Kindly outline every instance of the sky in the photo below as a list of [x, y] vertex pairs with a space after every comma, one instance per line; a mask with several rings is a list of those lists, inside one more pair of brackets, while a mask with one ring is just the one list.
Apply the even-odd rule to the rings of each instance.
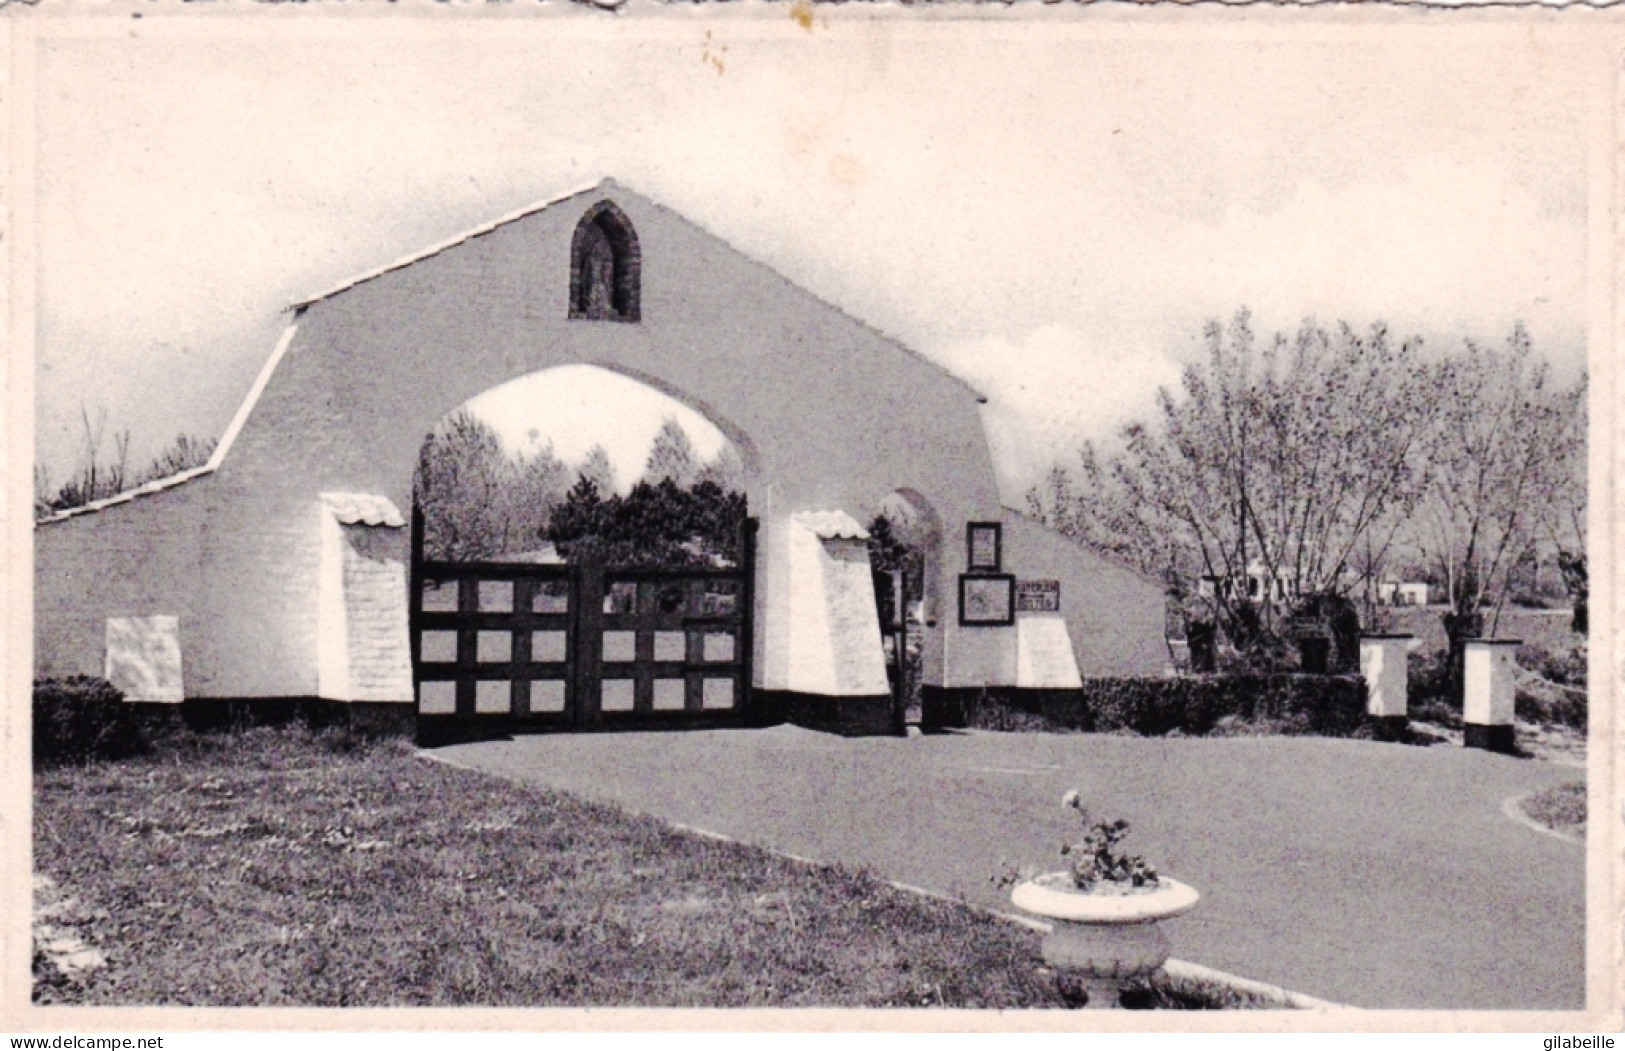
[[[1501, 339], [1519, 318], [1562, 375], [1578, 372], [1586, 354], [1587, 175], [1585, 69], [1561, 43], [1538, 36], [1366, 32], [1350, 39], [1276, 30], [1203, 34], [1153, 19], [1127, 26], [1035, 8], [976, 27], [850, 7], [823, 8], [809, 29], [779, 15], [673, 6], [655, 12], [461, 20], [163, 17], [62, 19], [41, 42], [36, 70], [38, 288], [36, 460], [63, 478], [84, 447], [82, 413], [130, 433], [138, 462], [183, 431], [219, 435], [275, 344], [289, 303], [529, 203], [610, 176], [671, 208], [977, 386], [1007, 502], [1079, 443], [1151, 414], [1154, 393], [1196, 355], [1203, 322], [1250, 307], [1258, 330], [1294, 329], [1305, 316], [1422, 335], [1434, 348]], [[566, 448], [564, 415], [529, 423]]]

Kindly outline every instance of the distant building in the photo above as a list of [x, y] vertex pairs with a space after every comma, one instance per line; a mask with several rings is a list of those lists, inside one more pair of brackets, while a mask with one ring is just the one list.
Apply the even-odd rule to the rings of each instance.
[[1429, 585], [1422, 581], [1404, 581], [1390, 578], [1377, 583], [1377, 599], [1380, 604], [1399, 607], [1414, 606], [1425, 606], [1429, 603], [1430, 593]]
[[1205, 575], [1198, 582], [1198, 595], [1210, 600], [1222, 597], [1229, 601], [1242, 601], [1262, 602], [1267, 598], [1277, 603], [1296, 598], [1299, 592], [1296, 579], [1284, 574], [1271, 574], [1261, 561], [1255, 560], [1248, 565], [1244, 578], [1239, 581], [1228, 576]]
[[1407, 606], [1425, 606], [1429, 604], [1429, 585], [1425, 582], [1407, 582], [1399, 584], [1396, 605]]

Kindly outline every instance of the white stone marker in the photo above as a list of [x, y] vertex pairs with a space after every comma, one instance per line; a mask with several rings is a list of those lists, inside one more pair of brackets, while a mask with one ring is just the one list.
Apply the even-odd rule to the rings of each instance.
[[121, 690], [128, 702], [180, 704], [184, 698], [183, 679], [177, 615], [161, 615], [142, 617], [113, 617], [106, 620], [104, 678]]
[[1017, 640], [1017, 663], [1016, 684], [1018, 688], [1063, 689], [1081, 690], [1083, 683], [1073, 651], [1066, 621], [1060, 614], [1017, 613], [1016, 618]]
[[1360, 637], [1360, 667], [1367, 691], [1367, 715], [1384, 721], [1396, 723], [1401, 729], [1408, 719], [1408, 681], [1407, 656], [1414, 636], [1406, 634], [1371, 634]]
[[1520, 640], [1494, 639], [1470, 639], [1465, 642], [1464, 693], [1464, 744], [1469, 747], [1510, 754], [1515, 751], [1514, 726], [1516, 648], [1522, 644]]

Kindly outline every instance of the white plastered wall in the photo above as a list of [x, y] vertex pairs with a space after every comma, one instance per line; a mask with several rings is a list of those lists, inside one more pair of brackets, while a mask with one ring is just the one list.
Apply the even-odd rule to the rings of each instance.
[[[413, 700], [405, 565], [397, 559], [375, 557], [356, 549], [341, 518], [352, 518], [338, 509], [355, 503], [357, 498], [323, 494], [318, 599], [318, 696], [335, 701], [409, 703]], [[358, 528], [402, 529], [398, 512], [383, 498], [368, 498], [389, 511], [390, 523], [366, 524]]]
[[343, 564], [346, 543], [341, 526], [331, 513], [324, 510], [320, 522], [320, 549], [318, 599], [318, 696], [325, 699], [348, 701], [351, 696], [348, 653]]
[[889, 693], [865, 532], [844, 512], [797, 514], [782, 523], [783, 589], [770, 604], [781, 608], [773, 619], [785, 628], [772, 636], [783, 649], [784, 679], [769, 687], [825, 696], [875, 696]]
[[957, 595], [954, 595], [954, 609], [945, 612], [953, 619], [945, 624], [943, 632], [944, 660], [944, 685], [950, 687], [978, 687], [990, 685], [1008, 685], [1016, 682], [1017, 649], [1015, 628], [1006, 626], [962, 626], [957, 623]]

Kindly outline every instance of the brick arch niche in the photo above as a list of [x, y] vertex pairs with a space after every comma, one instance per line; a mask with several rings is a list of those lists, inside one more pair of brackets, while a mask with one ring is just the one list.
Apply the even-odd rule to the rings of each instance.
[[640, 320], [641, 254], [636, 233], [629, 218], [613, 201], [605, 199], [591, 206], [577, 224], [572, 241], [571, 254], [570, 319], [579, 320], [636, 322]]

